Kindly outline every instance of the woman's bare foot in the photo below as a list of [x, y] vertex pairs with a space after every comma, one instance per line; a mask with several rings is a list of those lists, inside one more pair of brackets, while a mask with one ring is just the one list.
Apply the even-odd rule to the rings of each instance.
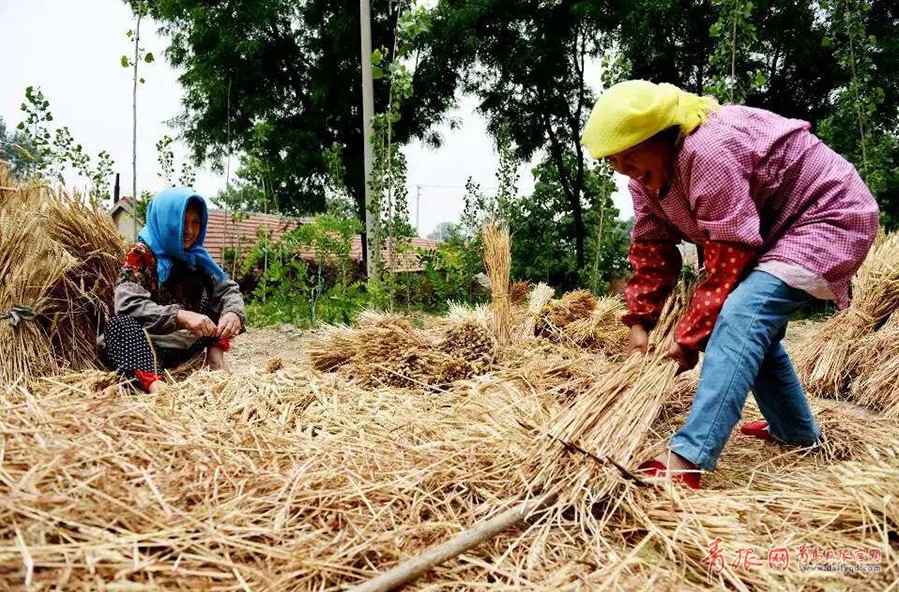
[[223, 349], [214, 346], [207, 348], [205, 367], [211, 370], [221, 370], [228, 369], [224, 361], [224, 351]]
[[664, 477], [678, 481], [693, 489], [698, 489], [700, 485], [701, 471], [700, 467], [675, 453], [668, 450], [668, 452], [640, 465], [639, 469], [650, 477]]
[[156, 380], [149, 385], [148, 392], [152, 394], [158, 393], [166, 387], [166, 383], [161, 380]]
[[699, 467], [676, 453], [669, 451], [666, 453], [658, 456], [654, 459], [665, 465], [668, 471], [674, 473], [692, 471], [700, 471]]

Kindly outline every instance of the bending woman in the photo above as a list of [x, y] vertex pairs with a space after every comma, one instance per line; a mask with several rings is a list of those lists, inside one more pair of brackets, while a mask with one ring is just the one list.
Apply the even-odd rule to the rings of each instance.
[[636, 218], [629, 255], [635, 273], [626, 288], [628, 313], [623, 320], [631, 328], [631, 349], [644, 351], [664, 302], [678, 279], [682, 260], [676, 244], [685, 239], [704, 248], [706, 273], [676, 331], [676, 340], [667, 354], [679, 362], [682, 371], [697, 365], [699, 351], [706, 351], [699, 384], [686, 424], [670, 439], [670, 452], [640, 466], [651, 475], [670, 475], [692, 487], [699, 487], [700, 470], [712, 470], [741, 414], [750, 389], [766, 421], [743, 425], [743, 433], [788, 445], [807, 446], [815, 443], [821, 434], [782, 342], [790, 315], [813, 297], [835, 301], [840, 308], [848, 306], [850, 281], [871, 247], [878, 229], [878, 205], [852, 165], [811, 134], [808, 122], [786, 118], [764, 110], [732, 105], [720, 107], [714, 99], [687, 93], [671, 85], [635, 80], [612, 86], [597, 101], [581, 138], [592, 158], [607, 158], [616, 171], [629, 177]]

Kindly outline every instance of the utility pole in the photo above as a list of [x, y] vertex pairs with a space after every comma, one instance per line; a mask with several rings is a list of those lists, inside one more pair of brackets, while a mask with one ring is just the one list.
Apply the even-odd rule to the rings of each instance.
[[372, 169], [372, 129], [371, 125], [374, 114], [373, 84], [371, 58], [371, 25], [370, 4], [369, 0], [360, 0], [361, 50], [362, 78], [362, 94], [364, 172], [365, 178], [364, 192], [365, 198], [365, 235], [363, 239], [363, 251], [366, 255], [366, 271], [369, 279], [377, 279], [377, 271], [375, 263], [375, 257], [380, 256], [380, 245], [378, 244], [376, 226], [379, 222], [372, 211], [370, 182]]
[[416, 220], [415, 225], [417, 233], [419, 236], [421, 235], [420, 230], [420, 206], [421, 190], [422, 186], [420, 184], [416, 186]]

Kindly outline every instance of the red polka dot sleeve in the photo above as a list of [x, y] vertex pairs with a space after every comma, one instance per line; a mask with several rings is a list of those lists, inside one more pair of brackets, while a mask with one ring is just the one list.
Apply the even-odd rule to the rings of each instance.
[[682, 263], [680, 252], [673, 241], [659, 241], [633, 240], [630, 247], [629, 256], [634, 272], [626, 287], [625, 294], [628, 310], [622, 321], [629, 326], [637, 324], [643, 325], [648, 330], [654, 327], [660, 315], [665, 301], [678, 279]]
[[676, 330], [676, 341], [687, 350], [703, 350], [716, 322], [728, 294], [734, 289], [744, 270], [755, 258], [755, 248], [736, 243], [705, 241], [704, 245], [706, 277], [700, 282], [692, 301]]

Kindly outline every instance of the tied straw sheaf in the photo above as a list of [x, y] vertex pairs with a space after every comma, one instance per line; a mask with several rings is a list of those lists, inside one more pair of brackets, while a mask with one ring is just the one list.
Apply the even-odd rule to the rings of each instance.
[[95, 345], [97, 333], [109, 316], [120, 263], [124, 253], [124, 245], [110, 217], [96, 204], [78, 194], [68, 195], [61, 191], [54, 191], [39, 183], [15, 184], [7, 167], [0, 162], [0, 276], [3, 280], [0, 284], [0, 382], [31, 381], [36, 377], [66, 370], [97, 368]]
[[851, 381], [859, 375], [860, 364], [865, 358], [861, 353], [865, 342], [863, 338], [876, 330], [899, 305], [899, 233], [880, 234], [868, 256], [860, 268], [852, 283], [853, 298], [850, 306], [820, 326], [818, 330], [805, 340], [795, 356], [795, 367], [808, 392], [820, 396], [838, 398], [854, 398], [850, 389]]
[[[593, 316], [603, 301], [566, 317], [549, 311], [564, 304], [538, 285], [529, 302], [511, 306], [509, 346], [498, 343], [489, 309], [455, 309], [455, 316], [413, 324], [395, 315], [367, 312], [357, 327], [328, 327], [302, 338], [305, 361], [293, 363], [241, 359], [242, 340], [235, 341], [235, 372], [193, 372], [158, 395], [136, 394], [107, 372], [87, 371], [3, 384], [0, 411], [0, 589], [283, 590], [341, 590], [418, 557], [496, 517], [557, 491], [556, 502], [433, 567], [414, 587], [456, 590], [706, 590], [705, 552], [716, 536], [725, 539], [725, 549], [803, 544], [880, 550], [881, 572], [864, 574], [746, 571], [728, 566], [713, 581], [738, 590], [883, 590], [896, 580], [897, 451], [895, 420], [860, 415], [843, 401], [812, 401], [829, 446], [799, 452], [734, 437], [706, 491], [686, 492], [672, 486], [640, 487], [601, 455], [631, 471], [634, 463], [656, 450], [685, 415], [696, 373], [673, 379], [660, 356], [684, 292], [673, 297], [646, 359], [622, 357], [622, 334], [600, 322], [583, 348], [566, 334], [569, 325]], [[279, 341], [281, 357], [291, 345], [285, 333], [252, 329], [243, 340]], [[473, 364], [457, 374], [448, 370], [461, 360]], [[629, 412], [647, 416], [611, 418]], [[558, 330], [537, 330], [558, 322]]]

